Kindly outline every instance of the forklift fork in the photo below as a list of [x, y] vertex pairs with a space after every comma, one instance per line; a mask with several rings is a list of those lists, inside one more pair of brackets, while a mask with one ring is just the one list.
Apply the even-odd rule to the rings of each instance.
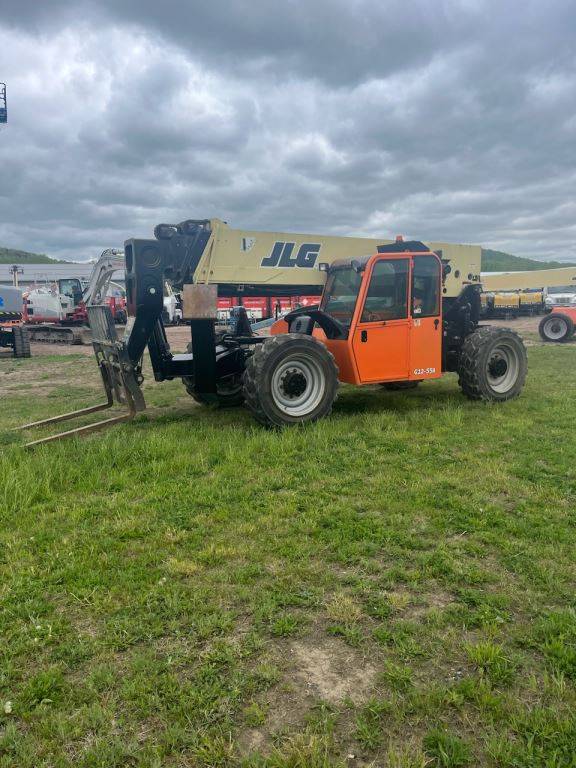
[[[18, 431], [54, 424], [108, 409], [117, 404], [127, 408], [127, 412], [90, 424], [79, 427], [25, 444], [26, 449], [68, 437], [93, 432], [115, 424], [133, 419], [137, 412], [145, 410], [146, 406], [140, 386], [142, 380], [139, 369], [130, 362], [125, 343], [118, 338], [111, 311], [109, 306], [91, 306], [86, 309], [93, 337], [93, 345], [107, 399], [105, 403], [80, 409], [75, 411], [17, 427]], [[127, 335], [130, 329], [129, 324], [126, 330]]]

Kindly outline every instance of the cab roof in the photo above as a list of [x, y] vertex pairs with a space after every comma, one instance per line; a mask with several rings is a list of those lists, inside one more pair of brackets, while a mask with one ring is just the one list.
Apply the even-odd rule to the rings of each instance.
[[426, 253], [433, 254], [429, 247], [420, 241], [405, 241], [397, 238], [396, 242], [384, 245], [378, 245], [376, 253], [371, 253], [365, 256], [352, 259], [340, 259], [335, 261], [330, 264], [329, 270], [350, 267], [353, 263], [360, 269], [364, 269], [370, 259], [374, 256], [381, 254], [399, 254]]

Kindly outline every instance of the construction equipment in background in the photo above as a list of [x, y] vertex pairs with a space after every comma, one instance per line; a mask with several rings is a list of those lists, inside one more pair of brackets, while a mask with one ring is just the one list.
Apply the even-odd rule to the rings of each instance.
[[[24, 303], [23, 316], [32, 341], [71, 344], [90, 344], [91, 334], [88, 322], [87, 305], [94, 302], [108, 302], [115, 323], [121, 324], [127, 321], [126, 304], [122, 287], [112, 283], [111, 278], [115, 271], [124, 269], [123, 251], [116, 249], [107, 249], [101, 255], [93, 267], [88, 283], [83, 285], [78, 278], [69, 278], [57, 280], [50, 286], [42, 286], [27, 291], [24, 295]], [[115, 296], [108, 295], [111, 285], [115, 285]]]
[[495, 272], [482, 272], [481, 277], [483, 290], [487, 292], [508, 291], [516, 291], [532, 289], [547, 289], [552, 287], [569, 286], [576, 286], [576, 267], [564, 267], [560, 268], [525, 271]]
[[531, 316], [541, 314], [546, 311], [544, 290], [529, 290], [527, 291], [487, 292], [481, 294], [482, 318], [489, 319], [497, 318], [504, 319], [514, 319], [520, 316]]
[[22, 291], [15, 287], [0, 285], [0, 348], [11, 349], [14, 357], [21, 358], [30, 358], [30, 342], [27, 330], [22, 324]]
[[[462, 393], [474, 400], [505, 401], [517, 396], [523, 388], [526, 372], [526, 352], [519, 335], [508, 329], [480, 325], [479, 247], [445, 246], [452, 257], [444, 258], [420, 241], [375, 242], [350, 238], [317, 238], [256, 233], [240, 245], [228, 229], [228, 247], [217, 246], [221, 226], [214, 231], [210, 220], [189, 220], [177, 225], [158, 225], [154, 239], [133, 239], [125, 242], [125, 273], [129, 319], [123, 339], [119, 339], [109, 306], [88, 306], [94, 348], [108, 401], [94, 408], [100, 410], [114, 403], [127, 407], [127, 413], [115, 418], [128, 419], [146, 407], [142, 389], [142, 356], [147, 347], [156, 382], [181, 378], [189, 394], [198, 402], [225, 406], [245, 403], [259, 422], [271, 427], [311, 422], [330, 414], [339, 381], [355, 384], [383, 384], [388, 389], [412, 389], [425, 380], [439, 378], [445, 370], [458, 372]], [[266, 290], [271, 295], [322, 291], [319, 307], [302, 307], [276, 323], [275, 336], [254, 336], [244, 308], [239, 308], [233, 332], [216, 334], [218, 292], [238, 291], [240, 284], [245, 292]], [[187, 354], [173, 354], [162, 323], [164, 281], [182, 289], [184, 318], [190, 321], [191, 341]], [[86, 414], [87, 409], [24, 427], [42, 426]], [[94, 431], [111, 423], [107, 420], [69, 431], [65, 435]], [[60, 438], [55, 435], [30, 443], [36, 445]]]
[[250, 323], [257, 323], [261, 321], [274, 320], [294, 309], [304, 306], [318, 304], [318, 296], [307, 296], [297, 295], [276, 297], [270, 296], [254, 296], [218, 297], [218, 320], [226, 325], [234, 308], [245, 307]]
[[163, 308], [162, 319], [165, 326], [178, 325], [182, 322], [182, 304], [180, 294], [173, 291], [169, 281], [164, 281]]
[[[561, 268], [500, 273], [482, 273], [482, 282], [486, 297], [482, 299], [485, 309], [485, 316], [489, 316], [490, 296], [494, 296], [493, 311], [498, 297], [504, 308], [512, 317], [522, 313], [522, 300], [528, 301], [528, 297], [532, 295], [529, 291], [542, 291], [544, 311], [553, 313], [542, 319], [539, 325], [539, 332], [542, 340], [552, 342], [563, 342], [573, 338], [576, 319], [576, 267]], [[518, 305], [514, 304], [518, 300]]]

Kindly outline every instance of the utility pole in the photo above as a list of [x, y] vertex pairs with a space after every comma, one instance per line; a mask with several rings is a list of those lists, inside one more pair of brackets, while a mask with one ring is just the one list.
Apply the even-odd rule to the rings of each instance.
[[7, 124], [7, 110], [6, 91], [6, 87], [5, 83], [0, 83], [0, 124]]
[[19, 284], [18, 275], [24, 273], [23, 268], [16, 265], [12, 265], [9, 271], [12, 276], [13, 282], [14, 287], [18, 288]]

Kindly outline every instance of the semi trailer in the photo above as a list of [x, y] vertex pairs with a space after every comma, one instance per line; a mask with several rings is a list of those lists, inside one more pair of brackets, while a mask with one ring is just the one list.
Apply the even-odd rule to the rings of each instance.
[[[457, 372], [462, 392], [470, 399], [503, 402], [517, 396], [523, 388], [527, 366], [525, 348], [519, 336], [511, 330], [480, 325], [480, 247], [449, 244], [326, 237], [233, 231], [217, 220], [189, 220], [176, 225], [157, 225], [152, 239], [127, 239], [124, 250], [128, 321], [123, 338], [119, 337], [108, 305], [89, 304], [87, 308], [97, 362], [107, 397], [107, 403], [23, 427], [47, 425], [121, 404], [128, 412], [63, 434], [78, 434], [131, 418], [146, 407], [142, 388], [142, 356], [148, 348], [155, 381], [181, 379], [189, 394], [200, 403], [224, 406], [245, 403], [259, 423], [272, 427], [311, 422], [330, 413], [340, 381], [356, 385], [381, 384], [389, 388], [410, 388], [450, 371]], [[278, 322], [270, 337], [254, 335], [242, 307], [232, 332], [216, 333], [218, 295], [228, 295], [236, 290], [248, 295], [305, 293], [319, 296], [318, 306], [297, 309]], [[174, 354], [169, 347], [163, 323], [163, 285], [166, 280], [182, 291], [184, 318], [190, 322], [191, 339], [187, 353]], [[34, 446], [63, 436], [56, 435], [29, 443]], [[227, 248], [219, 247], [220, 238], [228, 239]]]

